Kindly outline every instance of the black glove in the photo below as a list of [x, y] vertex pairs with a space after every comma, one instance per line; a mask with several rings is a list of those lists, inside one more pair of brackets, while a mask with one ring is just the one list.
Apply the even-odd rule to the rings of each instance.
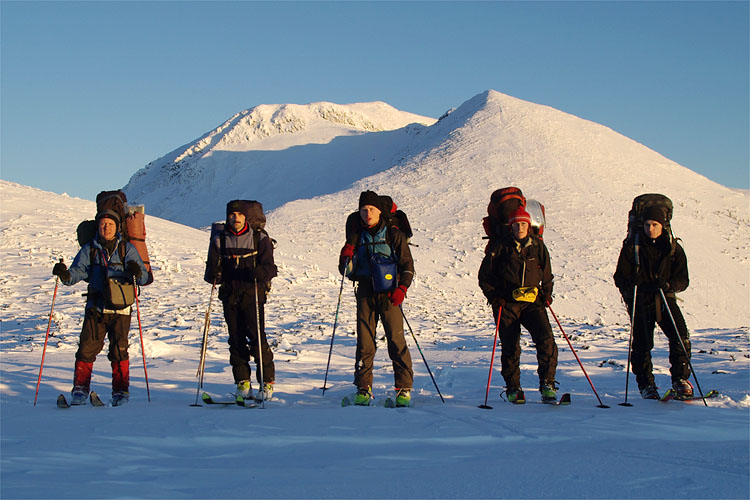
[[670, 290], [670, 286], [668, 282], [664, 279], [662, 278], [658, 278], [656, 283], [658, 287], [666, 293]]
[[489, 304], [496, 308], [500, 308], [505, 306], [505, 300], [502, 298], [498, 296], [494, 296], [488, 299]]
[[71, 277], [70, 273], [67, 269], [67, 267], [63, 262], [59, 262], [54, 265], [53, 269], [52, 274], [60, 277], [64, 281], [68, 281]]
[[551, 293], [549, 294], [542, 292], [540, 294], [542, 303], [546, 306], [547, 305], [551, 305], [552, 301], [553, 303], [553, 298]]
[[130, 273], [136, 280], [141, 276], [142, 272], [140, 266], [134, 261], [128, 261], [125, 266], [128, 273]]
[[669, 289], [669, 283], [662, 278], [658, 278], [648, 283], [644, 283], [642, 286], [643, 289], [649, 291], [658, 295], [660, 290], [662, 290], [666, 293]]

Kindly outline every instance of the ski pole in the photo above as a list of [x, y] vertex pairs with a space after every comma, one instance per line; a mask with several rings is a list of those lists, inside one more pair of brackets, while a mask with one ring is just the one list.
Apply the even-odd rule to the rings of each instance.
[[[262, 343], [261, 332], [260, 309], [260, 305], [258, 299], [258, 281], [254, 274], [254, 288], [255, 304], [256, 320], [257, 342], [258, 340], [257, 349], [258, 361], [261, 389], [261, 408], [265, 410], [265, 384], [263, 370]], [[253, 256], [254, 266], [254, 272], [257, 267], [257, 250], [255, 255]]]
[[494, 334], [493, 346], [490, 366], [489, 370], [488, 377], [485, 400], [483, 405], [479, 405], [479, 408], [486, 409], [493, 409], [493, 407], [487, 405], [494, 362], [495, 355], [499, 332], [499, 327], [502, 310], [502, 306], [499, 306], [498, 311], [497, 322]]
[[[51, 326], [51, 322], [53, 313], [54, 305], [59, 282], [59, 276], [56, 276], [55, 282], [55, 286], [53, 296], [45, 339], [39, 372], [35, 395], [34, 406], [36, 405], [37, 401], [40, 384], [42, 375], [43, 365], [45, 357], [49, 334]], [[59, 262], [62, 263], [64, 259], [60, 258]]]
[[[328, 359], [325, 373], [324, 384], [322, 388], [323, 394], [324, 395], [327, 388], [327, 378], [329, 370], [333, 347], [336, 328], [337, 324], [343, 289], [345, 277], [345, 273], [342, 273], [342, 276], [335, 315], [333, 329], [329, 351]], [[346, 263], [344, 267], [346, 269], [349, 263], [349, 258], [347, 258]]]
[[[636, 306], [638, 285], [634, 286], [632, 310], [630, 317], [630, 328], [628, 348], [628, 355], [626, 373], [625, 402], [618, 405], [628, 407], [633, 405], [628, 402], [629, 380], [629, 376], [631, 360], [632, 340], [634, 331]], [[640, 233], [636, 233], [634, 240], [634, 255], [636, 276], [638, 276], [640, 269], [639, 242], [639, 237]]]
[[593, 384], [573, 346], [561, 325], [557, 317], [551, 307], [550, 303], [547, 301], [547, 306], [552, 314], [556, 322], [580, 366], [590, 385], [600, 404], [596, 407], [603, 408], [609, 408], [609, 406], [603, 404]]
[[207, 337], [210, 326], [210, 315], [213, 295], [216, 285], [216, 279], [214, 279], [210, 295], [208, 306], [205, 314], [202, 345], [198, 370], [196, 376], [198, 379], [198, 386], [196, 396], [196, 402], [190, 406], [202, 406], [198, 402], [203, 384], [204, 371], [205, 365], [205, 357], [207, 349]]
[[150, 404], [150, 394], [149, 385], [146, 366], [145, 353], [140, 313], [138, 294], [139, 296], [139, 289], [137, 285], [135, 275], [133, 278], [133, 282], [135, 290], [135, 297], [140, 338], [141, 348], [144, 370], [144, 376], [146, 385], [148, 401]]
[[691, 372], [696, 383], [697, 387], [705, 406], [708, 406], [694, 370], [690, 359], [690, 355], [687, 350], [677, 328], [676, 323], [673, 316], [668, 304], [663, 290], [660, 287], [659, 290], [664, 306], [667, 311], [671, 321], [674, 328], [675, 334], [677, 337], [685, 355]]
[[401, 304], [399, 306], [402, 316], [406, 323], [409, 329], [413, 339], [418, 349], [429, 374], [442, 402], [445, 403], [445, 401], [441, 393], [427, 362], [415, 335], [402, 309]]
[[636, 284], [634, 287], [632, 309], [630, 320], [631, 320], [628, 348], [628, 355], [626, 373], [625, 402], [618, 404], [621, 406], [630, 407], [634, 406], [628, 402], [629, 373], [630, 372], [631, 356], [632, 342], [635, 320], [635, 314], [637, 291], [638, 287]]

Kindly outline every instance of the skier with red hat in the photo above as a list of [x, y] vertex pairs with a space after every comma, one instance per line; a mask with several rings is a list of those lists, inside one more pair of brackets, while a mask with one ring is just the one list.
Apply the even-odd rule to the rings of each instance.
[[552, 303], [553, 278], [548, 250], [541, 238], [531, 231], [531, 217], [522, 206], [509, 215], [510, 232], [494, 243], [483, 260], [479, 272], [479, 285], [492, 307], [501, 344], [501, 372], [506, 384], [506, 394], [510, 403], [521, 404], [525, 402], [525, 396], [521, 386], [520, 373], [520, 345], [521, 325], [528, 330], [536, 347], [538, 366], [539, 388], [543, 402], [555, 402], [557, 387], [555, 379], [558, 351], [544, 305]]

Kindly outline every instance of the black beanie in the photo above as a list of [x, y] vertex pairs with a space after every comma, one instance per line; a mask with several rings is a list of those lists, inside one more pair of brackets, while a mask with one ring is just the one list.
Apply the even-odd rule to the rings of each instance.
[[228, 219], [230, 213], [237, 212], [242, 213], [246, 219], [250, 219], [250, 203], [245, 200], [233, 200], [228, 203], [226, 207], [226, 215]]
[[112, 219], [116, 223], [119, 228], [121, 222], [119, 214], [112, 210], [108, 209], [100, 212], [96, 215], [96, 222], [103, 218], [108, 218]]
[[663, 226], [667, 225], [666, 215], [664, 209], [660, 208], [656, 206], [652, 206], [645, 209], [642, 216], [643, 221], [652, 220], [658, 222]]
[[359, 200], [359, 209], [366, 205], [374, 206], [375, 207], [382, 211], [382, 201], [381, 197], [377, 195], [374, 191], [369, 191], [369, 190], [361, 193]]

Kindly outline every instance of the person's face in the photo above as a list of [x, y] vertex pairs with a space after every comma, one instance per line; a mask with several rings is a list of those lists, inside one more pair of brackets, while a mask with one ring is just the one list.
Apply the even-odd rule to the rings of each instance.
[[374, 227], [379, 223], [381, 212], [377, 207], [370, 205], [364, 205], [360, 210], [360, 215], [364, 223], [370, 228]]
[[116, 235], [117, 230], [117, 226], [116, 222], [112, 219], [108, 217], [103, 217], [99, 219], [98, 230], [100, 235], [104, 240], [109, 241], [114, 239]]
[[647, 236], [652, 239], [656, 239], [662, 234], [663, 228], [662, 224], [656, 221], [650, 220], [646, 220], [644, 223], [644, 231]]
[[525, 221], [519, 221], [512, 224], [511, 228], [514, 236], [517, 240], [521, 240], [525, 238], [528, 234], [529, 228], [529, 223]]
[[244, 214], [240, 212], [231, 212], [228, 217], [228, 222], [235, 232], [239, 232], [245, 226], [246, 218]]

